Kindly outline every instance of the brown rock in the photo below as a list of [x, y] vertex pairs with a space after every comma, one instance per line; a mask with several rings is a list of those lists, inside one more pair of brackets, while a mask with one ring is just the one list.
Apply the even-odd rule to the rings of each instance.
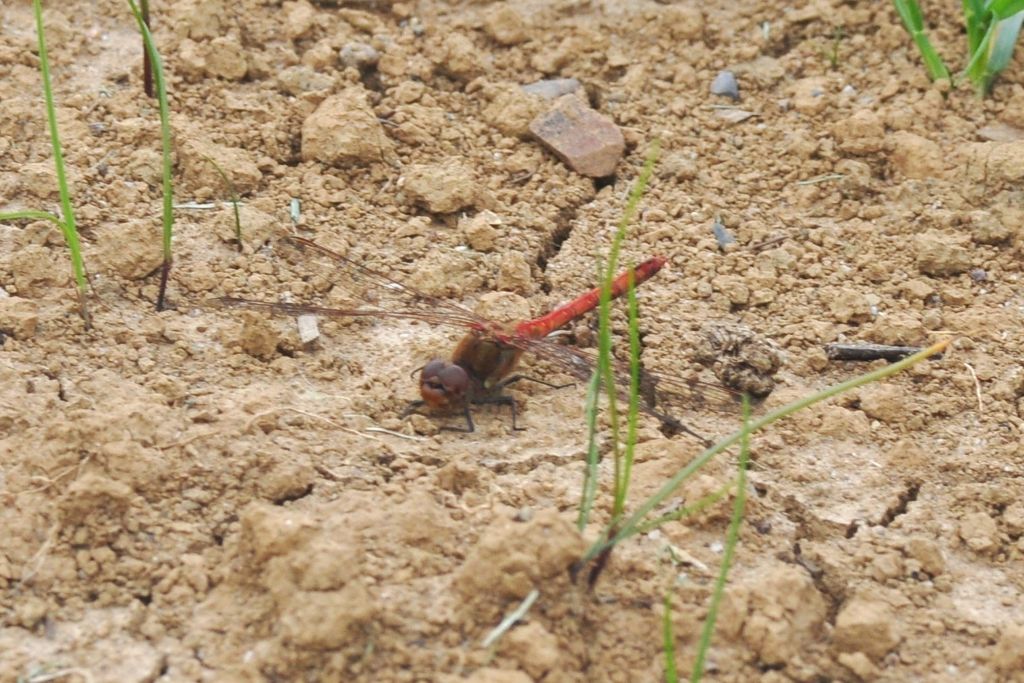
[[14, 251], [10, 258], [13, 280], [18, 294], [24, 297], [33, 298], [41, 297], [54, 289], [66, 286], [71, 280], [71, 263], [54, 251], [35, 244], [29, 244]]
[[1007, 626], [999, 638], [990, 658], [990, 664], [996, 671], [1007, 676], [1024, 671], [1024, 624], [1012, 624]]
[[868, 321], [873, 317], [870, 303], [864, 295], [854, 290], [848, 290], [844, 289], [830, 299], [829, 306], [833, 319], [842, 323], [863, 323]]
[[236, 39], [225, 36], [220, 36], [210, 41], [205, 54], [205, 68], [208, 74], [215, 77], [236, 81], [244, 78], [248, 70], [245, 51], [243, 47]]
[[860, 395], [860, 406], [864, 413], [870, 417], [888, 423], [897, 422], [906, 415], [906, 399], [899, 388], [890, 384], [873, 384], [861, 390]]
[[531, 122], [543, 112], [546, 106], [542, 98], [530, 94], [518, 85], [512, 84], [501, 84], [489, 87], [485, 92], [491, 103], [483, 110], [482, 115], [485, 120], [504, 134], [524, 138], [529, 135]]
[[557, 638], [538, 623], [534, 622], [514, 629], [504, 636], [500, 644], [500, 653], [516, 660], [522, 669], [536, 680], [542, 679], [548, 671], [555, 669], [559, 663], [560, 655], [559, 644]]
[[967, 514], [960, 520], [958, 534], [971, 550], [983, 554], [991, 554], [999, 548], [999, 534], [997, 524], [987, 513], [979, 511]]
[[596, 112], [574, 95], [567, 95], [557, 99], [553, 109], [531, 121], [530, 131], [547, 147], [576, 172], [591, 177], [604, 177], [614, 173], [616, 166], [624, 151], [625, 145], [622, 133], [612, 120]]
[[670, 37], [675, 40], [697, 40], [702, 37], [705, 25], [705, 20], [702, 12], [699, 7], [686, 5], [669, 5], [662, 8], [659, 20], [659, 25], [664, 26], [667, 30]]
[[38, 321], [38, 307], [31, 301], [18, 297], [2, 297], [0, 301], [0, 333], [8, 334], [17, 339], [28, 339], [34, 335]]
[[952, 238], [941, 231], [930, 230], [916, 236], [913, 242], [916, 263], [920, 271], [925, 274], [939, 276], [958, 274], [967, 271], [971, 265], [971, 254], [962, 244], [964, 238]]
[[909, 540], [906, 545], [906, 551], [909, 556], [919, 562], [923, 571], [934, 577], [944, 573], [946, 568], [945, 560], [937, 543], [930, 539], [917, 537]]
[[472, 171], [458, 159], [452, 158], [438, 164], [416, 164], [408, 166], [405, 172], [404, 190], [413, 202], [434, 213], [451, 213], [473, 205], [476, 198], [476, 182]]
[[281, 634], [284, 640], [301, 648], [324, 650], [334, 650], [351, 644], [360, 634], [362, 628], [370, 623], [376, 614], [376, 608], [369, 593], [359, 580], [355, 580], [338, 591], [297, 591], [288, 598], [283, 607], [280, 617]]
[[525, 293], [531, 291], [533, 282], [530, 265], [521, 252], [510, 252], [502, 257], [496, 281], [496, 285], [499, 290]]
[[506, 4], [502, 4], [488, 12], [484, 20], [484, 31], [491, 38], [502, 45], [512, 45], [520, 43], [527, 39], [526, 27], [522, 17], [516, 10]]
[[973, 241], [982, 244], [997, 244], [1007, 241], [1012, 235], [1011, 230], [997, 217], [990, 211], [973, 211], [966, 217]]
[[212, 142], [204, 133], [186, 128], [177, 133], [174, 139], [178, 149], [183, 176], [199, 198], [218, 197], [228, 198], [231, 192], [211, 161], [215, 163], [226, 176], [237, 193], [244, 194], [254, 191], [258, 186], [262, 178], [262, 174], [247, 150], [230, 147]]
[[775, 566], [769, 571], [759, 576], [752, 585], [743, 586], [738, 589], [747, 594], [746, 600], [749, 612], [743, 619], [742, 638], [756, 653], [761, 662], [768, 665], [779, 665], [793, 660], [807, 646], [819, 638], [826, 613], [824, 600], [805, 571], [792, 566]]
[[106, 223], [97, 229], [98, 260], [107, 270], [127, 279], [141, 279], [156, 271], [162, 265], [162, 228], [158, 222], [147, 219], [132, 219]]
[[502, 224], [502, 218], [489, 210], [484, 210], [468, 219], [460, 221], [459, 225], [470, 247], [477, 251], [488, 252], [494, 249], [500, 234], [496, 227]]
[[895, 629], [895, 615], [888, 604], [859, 597], [855, 597], [844, 605], [837, 616], [833, 638], [838, 651], [849, 653], [862, 652], [877, 661], [898, 645], [901, 639]]
[[351, 161], [366, 162], [381, 160], [392, 152], [392, 144], [368, 102], [365, 90], [360, 86], [346, 88], [340, 93], [327, 98], [304, 120], [302, 128], [302, 156], [304, 160], [314, 160], [329, 164], [340, 164]]
[[829, 100], [827, 93], [825, 80], [819, 77], [810, 77], [799, 80], [791, 86], [793, 108], [798, 112], [809, 115], [820, 112], [828, 106]]
[[907, 132], [901, 131], [892, 135], [892, 146], [891, 161], [895, 168], [907, 178], [920, 179], [941, 177], [944, 173], [944, 167], [942, 150], [937, 143], [923, 137]]
[[833, 133], [840, 149], [853, 154], [866, 154], [879, 151], [882, 147], [884, 140], [884, 128], [881, 120], [877, 114], [870, 110], [861, 110], [851, 116], [836, 123], [833, 129]]

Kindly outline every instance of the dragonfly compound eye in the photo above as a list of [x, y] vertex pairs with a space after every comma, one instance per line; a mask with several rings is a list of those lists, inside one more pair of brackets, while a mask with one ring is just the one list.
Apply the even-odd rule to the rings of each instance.
[[468, 390], [470, 381], [468, 375], [464, 369], [457, 365], [439, 360], [432, 360], [424, 366], [421, 374], [420, 387], [421, 395], [427, 404], [437, 407], [447, 407], [461, 402]]

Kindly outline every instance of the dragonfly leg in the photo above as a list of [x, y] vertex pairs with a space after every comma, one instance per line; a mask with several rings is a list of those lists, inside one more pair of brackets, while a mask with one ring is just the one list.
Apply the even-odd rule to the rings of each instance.
[[506, 395], [494, 395], [490, 396], [485, 396], [473, 399], [473, 403], [478, 404], [492, 404], [505, 405], [509, 406], [512, 420], [512, 429], [515, 431], [525, 431], [526, 428], [517, 426], [517, 409], [515, 401], [513, 397]]
[[[456, 431], [460, 432], [471, 433], [475, 431], [475, 426], [472, 419], [470, 409], [467, 403], [463, 413], [466, 420], [466, 427], [456, 427], [444, 426], [440, 427], [440, 431]], [[409, 403], [404, 411], [401, 413], [400, 418], [403, 419], [414, 413], [419, 414], [418, 409], [428, 404], [423, 400], [414, 400]]]
[[556, 384], [543, 380], [525, 375], [517, 374], [518, 375], [513, 375], [501, 381], [496, 387], [498, 390], [504, 388], [514, 383], [522, 380], [534, 382], [555, 389], [560, 389], [570, 387], [575, 385], [575, 383]]

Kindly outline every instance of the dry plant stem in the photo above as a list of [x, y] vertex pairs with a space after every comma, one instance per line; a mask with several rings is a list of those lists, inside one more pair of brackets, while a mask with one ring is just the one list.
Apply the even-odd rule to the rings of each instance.
[[[154, 97], [152, 69], [152, 64], [143, 38], [143, 77], [144, 91], [147, 97]], [[150, 17], [148, 0], [140, 0], [140, 6], [142, 19], [146, 26], [150, 27]]]
[[[671, 496], [681, 483], [704, 465], [713, 457], [741, 440], [745, 430], [739, 430], [704, 451], [667, 481], [656, 493], [649, 498], [629, 517], [620, 523], [615, 530], [608, 530], [587, 551], [576, 566], [583, 566], [596, 558], [609, 546], [613, 546], [639, 532], [644, 519], [648, 514]], [[904, 360], [857, 377], [786, 405], [753, 422], [748, 430], [753, 433], [793, 413], [863, 385], [877, 381], [910, 367], [935, 354], [943, 352], [951, 341], [943, 340]]]

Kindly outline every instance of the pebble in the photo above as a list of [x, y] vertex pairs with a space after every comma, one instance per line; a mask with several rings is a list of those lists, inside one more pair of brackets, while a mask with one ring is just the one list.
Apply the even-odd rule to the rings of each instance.
[[364, 88], [356, 86], [348, 88], [337, 94], [327, 98], [303, 121], [301, 149], [303, 159], [335, 164], [351, 161], [374, 161], [383, 159], [392, 149], [392, 145], [369, 103]]
[[538, 81], [522, 86], [522, 90], [527, 94], [541, 97], [547, 100], [553, 100], [564, 95], [570, 94], [579, 90], [581, 86], [580, 82], [574, 78], [563, 78], [561, 79], [547, 79]]
[[842, 607], [836, 618], [833, 640], [838, 651], [849, 653], [862, 652], [877, 662], [899, 644], [900, 638], [894, 628], [896, 619], [891, 608], [886, 603], [855, 597]]
[[371, 68], [376, 65], [380, 58], [379, 52], [369, 44], [358, 42], [352, 42], [344, 45], [339, 52], [339, 58], [342, 65], [348, 67], [354, 67], [361, 70], [365, 70]]
[[316, 315], [310, 314], [305, 314], [297, 317], [297, 324], [299, 337], [302, 344], [308, 344], [317, 339], [320, 335], [318, 327], [318, 319]]
[[735, 244], [736, 240], [726, 226], [716, 219], [713, 223], [712, 227], [712, 231], [720, 249], [724, 251], [730, 244]]
[[613, 174], [625, 148], [625, 142], [622, 132], [611, 119], [595, 111], [575, 95], [566, 95], [557, 99], [553, 108], [533, 120], [528, 128], [551, 151], [576, 172], [589, 177], [599, 178]]
[[718, 73], [712, 82], [710, 88], [711, 94], [729, 97], [735, 101], [739, 100], [739, 90], [738, 83], [732, 71], [725, 70]]

